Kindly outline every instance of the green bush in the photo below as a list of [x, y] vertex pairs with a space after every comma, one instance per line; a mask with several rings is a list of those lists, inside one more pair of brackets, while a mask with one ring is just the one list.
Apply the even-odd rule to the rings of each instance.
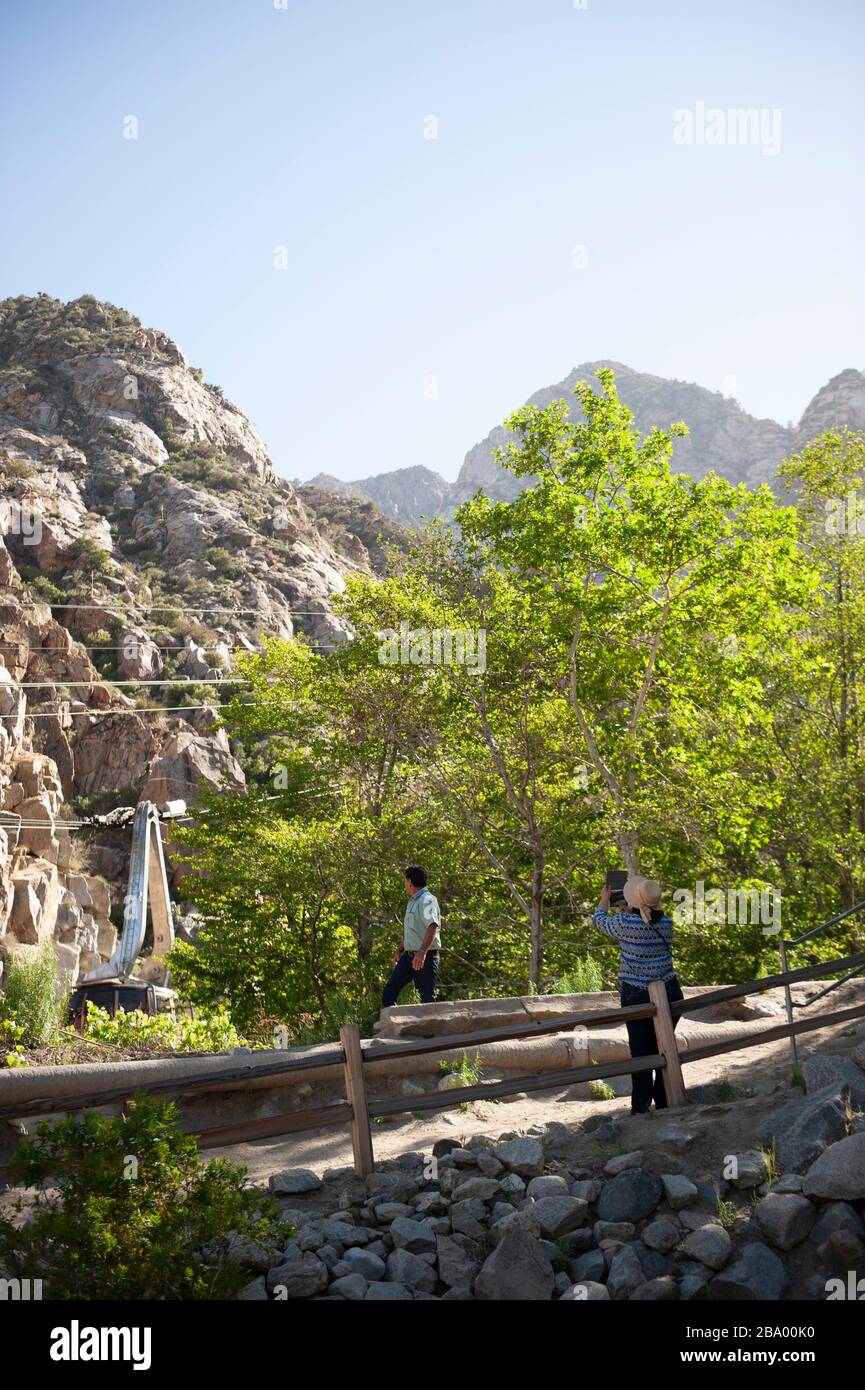
[[113, 1044], [126, 1050], [158, 1052], [221, 1052], [246, 1045], [244, 1038], [236, 1031], [226, 1010], [222, 1008], [190, 1018], [173, 1018], [168, 1014], [147, 1015], [140, 1010], [120, 1011], [112, 1018], [108, 1011], [88, 1000], [84, 1036], [89, 1040]]
[[15, 1212], [28, 1212], [26, 1225], [0, 1217], [0, 1265], [18, 1276], [43, 1278], [48, 1298], [60, 1300], [223, 1299], [233, 1297], [251, 1276], [230, 1254], [233, 1235], [283, 1248], [291, 1232], [273, 1200], [246, 1186], [244, 1168], [219, 1159], [200, 1166], [195, 1138], [177, 1129], [175, 1105], [139, 1095], [133, 1098], [126, 1117], [107, 1117], [95, 1110], [39, 1126], [36, 1135], [23, 1139], [10, 1165], [15, 1180], [39, 1191], [16, 1203]]
[[44, 1046], [56, 1039], [65, 1017], [67, 1002], [65, 992], [58, 987], [55, 955], [52, 947], [46, 944], [37, 956], [30, 960], [12, 957], [7, 962], [4, 981], [4, 990], [0, 1003], [0, 1031], [20, 1045], [33, 1048]]
[[603, 976], [600, 964], [593, 956], [577, 957], [571, 969], [549, 986], [549, 994], [571, 994], [597, 992], [603, 990]]

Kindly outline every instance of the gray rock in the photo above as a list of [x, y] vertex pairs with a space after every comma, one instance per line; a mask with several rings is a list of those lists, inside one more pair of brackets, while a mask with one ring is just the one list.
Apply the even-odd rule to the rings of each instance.
[[826, 1055], [821, 1053], [809, 1057], [802, 1066], [802, 1072], [806, 1083], [807, 1093], [813, 1094], [833, 1087], [838, 1095], [845, 1087], [849, 1088], [850, 1098], [855, 1109], [865, 1110], [865, 1071], [850, 1058]]
[[660, 1176], [663, 1184], [667, 1202], [675, 1212], [692, 1204], [699, 1196], [697, 1186], [683, 1175], [664, 1173]]
[[638, 1221], [648, 1216], [655, 1210], [663, 1194], [663, 1186], [658, 1176], [640, 1169], [628, 1169], [604, 1184], [596, 1205], [599, 1219], [613, 1221]]
[[318, 1190], [322, 1184], [321, 1180], [312, 1170], [304, 1168], [292, 1168], [271, 1174], [268, 1180], [268, 1190], [274, 1194], [286, 1194], [295, 1195]]
[[523, 1197], [526, 1192], [526, 1182], [516, 1172], [508, 1172], [501, 1180], [499, 1185], [503, 1195], [515, 1199]]
[[500, 1143], [493, 1148], [494, 1156], [510, 1171], [526, 1180], [543, 1174], [545, 1161], [543, 1147], [537, 1139], [529, 1138], [517, 1138]]
[[330, 1284], [329, 1292], [337, 1294], [350, 1301], [359, 1301], [365, 1299], [369, 1285], [366, 1279], [359, 1273], [354, 1273], [335, 1280]]
[[580, 1226], [584, 1221], [587, 1210], [587, 1204], [579, 1199], [566, 1194], [541, 1197], [529, 1209], [537, 1219], [542, 1234], [551, 1240], [555, 1240]]
[[434, 1292], [437, 1281], [435, 1273], [429, 1264], [405, 1249], [396, 1249], [388, 1256], [386, 1264], [387, 1280], [393, 1283], [403, 1284], [412, 1289], [418, 1289], [424, 1292]]
[[307, 1298], [326, 1290], [328, 1283], [328, 1268], [313, 1252], [304, 1252], [297, 1257], [270, 1270], [266, 1277], [266, 1286], [269, 1292], [278, 1298]]
[[523, 1230], [513, 1229], [507, 1231], [495, 1249], [483, 1264], [475, 1283], [476, 1298], [489, 1301], [549, 1301], [552, 1297], [554, 1278], [552, 1267], [539, 1241]]
[[378, 1205], [374, 1209], [377, 1220], [383, 1224], [389, 1224], [399, 1217], [411, 1217], [416, 1208], [405, 1203], [393, 1202], [386, 1202]]
[[584, 1280], [574, 1284], [570, 1290], [562, 1294], [560, 1301], [605, 1301], [610, 1299], [610, 1294], [605, 1284]]
[[459, 1241], [455, 1238], [440, 1234], [437, 1239], [436, 1249], [439, 1277], [442, 1282], [450, 1287], [464, 1287], [471, 1289], [481, 1265], [479, 1248], [466, 1238]]
[[457, 1140], [449, 1138], [441, 1138], [433, 1144], [432, 1152], [435, 1157], [440, 1158], [450, 1154], [456, 1149], [461, 1147]]
[[817, 1252], [821, 1263], [834, 1272], [842, 1274], [850, 1270], [859, 1271], [865, 1267], [865, 1243], [862, 1238], [847, 1230], [833, 1231], [824, 1243], [820, 1245]]
[[668, 1260], [658, 1252], [647, 1248], [640, 1242], [633, 1242], [632, 1246], [641, 1266], [645, 1279], [649, 1281], [667, 1276], [670, 1272], [670, 1266]]
[[767, 1165], [766, 1158], [759, 1150], [751, 1149], [735, 1156], [735, 1168], [736, 1176], [730, 1178], [734, 1187], [744, 1190], [751, 1189], [759, 1186], [767, 1178]]
[[403, 1217], [398, 1217], [391, 1223], [390, 1232], [396, 1248], [408, 1250], [412, 1254], [420, 1254], [426, 1252], [434, 1252], [436, 1247], [436, 1238], [423, 1223]]
[[584, 1179], [575, 1181], [569, 1186], [570, 1195], [577, 1197], [591, 1204], [595, 1202], [602, 1189], [603, 1185], [602, 1180], [588, 1180]]
[[714, 1224], [716, 1219], [713, 1213], [704, 1209], [683, 1209], [677, 1215], [682, 1225], [689, 1231], [696, 1231], [707, 1225]]
[[832, 1201], [821, 1209], [817, 1220], [811, 1231], [811, 1239], [815, 1245], [821, 1245], [837, 1230], [844, 1230], [859, 1237], [865, 1236], [865, 1222], [852, 1205], [843, 1201]]
[[418, 1182], [408, 1173], [383, 1171], [371, 1173], [365, 1180], [365, 1190], [370, 1197], [377, 1197], [380, 1202], [407, 1202], [418, 1193]]
[[632, 1301], [674, 1301], [679, 1299], [679, 1289], [674, 1278], [668, 1274], [659, 1277], [653, 1278], [638, 1286], [630, 1296]]
[[638, 1286], [645, 1281], [645, 1276], [640, 1262], [632, 1246], [625, 1245], [615, 1253], [610, 1264], [606, 1285], [613, 1300], [618, 1301], [628, 1299]]
[[564, 1177], [558, 1174], [551, 1174], [532, 1178], [527, 1185], [526, 1196], [538, 1201], [541, 1197], [569, 1195], [568, 1185]]
[[477, 1175], [469, 1178], [459, 1184], [453, 1195], [455, 1201], [463, 1201], [467, 1199], [475, 1199], [485, 1202], [493, 1200], [500, 1192], [500, 1183], [495, 1179]]
[[740, 1300], [777, 1301], [785, 1291], [788, 1281], [784, 1265], [777, 1254], [761, 1243], [755, 1242], [746, 1246], [740, 1258], [715, 1276], [708, 1285], [707, 1296], [714, 1300]]
[[572, 1263], [572, 1270], [574, 1281], [578, 1283], [585, 1281], [601, 1283], [605, 1282], [607, 1273], [606, 1261], [602, 1251], [595, 1249], [587, 1251]]
[[419, 1194], [413, 1201], [413, 1210], [421, 1215], [443, 1215], [447, 1213], [450, 1204], [449, 1200], [438, 1191], [427, 1191]]
[[778, 1249], [789, 1250], [802, 1241], [809, 1235], [816, 1218], [816, 1209], [806, 1197], [796, 1194], [771, 1194], [758, 1203], [754, 1213], [763, 1235], [768, 1244]]
[[677, 1222], [670, 1218], [662, 1216], [656, 1219], [644, 1228], [641, 1234], [642, 1241], [648, 1248], [665, 1254], [672, 1250], [678, 1243], [681, 1236], [681, 1228]]
[[805, 1196], [826, 1200], [860, 1201], [865, 1199], [865, 1132], [850, 1135], [833, 1144], [808, 1168], [803, 1188]]
[[631, 1241], [635, 1233], [635, 1225], [631, 1222], [595, 1221], [593, 1228], [593, 1234], [595, 1241], [599, 1244], [603, 1241], [613, 1241], [627, 1242]]
[[240, 1292], [237, 1296], [238, 1301], [268, 1301], [265, 1276], [262, 1274], [248, 1283]]
[[349, 1272], [362, 1275], [368, 1281], [382, 1280], [385, 1276], [386, 1270], [385, 1259], [378, 1253], [373, 1252], [369, 1247], [365, 1249], [359, 1247], [346, 1250], [340, 1263], [348, 1268]]
[[701, 1296], [707, 1287], [707, 1281], [705, 1277], [691, 1274], [687, 1274], [679, 1283], [679, 1301], [691, 1301]]
[[709, 1268], [717, 1271], [727, 1264], [732, 1254], [732, 1244], [729, 1234], [718, 1224], [708, 1224], [690, 1234], [685, 1240], [682, 1247], [685, 1253]]
[[604, 1173], [610, 1176], [615, 1176], [626, 1170], [640, 1167], [643, 1157], [643, 1151], [635, 1151], [622, 1155], [613, 1156], [604, 1166]]
[[484, 1176], [491, 1177], [497, 1177], [501, 1175], [506, 1171], [503, 1164], [492, 1153], [481, 1150], [476, 1152], [476, 1158], [478, 1169]]
[[842, 1093], [833, 1085], [816, 1092], [793, 1099], [767, 1118], [761, 1130], [761, 1139], [766, 1145], [774, 1142], [779, 1163], [786, 1171], [803, 1172], [814, 1162], [825, 1148], [843, 1138], [846, 1134], [847, 1116], [847, 1103]]
[[365, 1301], [411, 1301], [412, 1296], [408, 1288], [403, 1284], [395, 1282], [380, 1282], [370, 1284], [365, 1295]]

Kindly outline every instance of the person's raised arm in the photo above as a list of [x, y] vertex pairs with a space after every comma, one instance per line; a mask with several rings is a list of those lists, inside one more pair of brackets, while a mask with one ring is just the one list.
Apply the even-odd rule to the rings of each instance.
[[620, 925], [617, 914], [610, 912], [610, 888], [606, 882], [602, 888], [598, 905], [594, 912], [594, 922], [596, 927], [605, 934], [616, 939], [620, 937]]

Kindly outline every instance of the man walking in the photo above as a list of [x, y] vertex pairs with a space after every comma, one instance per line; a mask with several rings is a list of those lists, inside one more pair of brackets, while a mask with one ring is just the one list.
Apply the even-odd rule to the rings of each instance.
[[404, 919], [402, 943], [395, 956], [392, 971], [383, 990], [382, 1007], [387, 1008], [395, 1004], [403, 988], [412, 981], [415, 985], [423, 1003], [435, 1002], [439, 968], [440, 932], [440, 913], [438, 901], [428, 888], [426, 871], [421, 866], [409, 866], [405, 871], [405, 887], [408, 898]]

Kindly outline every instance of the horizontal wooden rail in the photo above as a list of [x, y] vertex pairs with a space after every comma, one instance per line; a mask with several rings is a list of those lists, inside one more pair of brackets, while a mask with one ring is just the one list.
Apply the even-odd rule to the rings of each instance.
[[792, 1024], [786, 1023], [782, 1025], [725, 1041], [704, 1046], [681, 1054], [681, 1061], [683, 1065], [728, 1052], [745, 1049], [825, 1027], [829, 1027], [865, 1015], [865, 1003], [829, 1014], [818, 1015]]
[[249, 1122], [201, 1131], [196, 1136], [199, 1149], [221, 1147], [299, 1132], [305, 1132], [327, 1127], [349, 1124], [353, 1114], [352, 1107], [344, 1102], [290, 1114], [275, 1116]]
[[481, 1083], [468, 1087], [454, 1088], [398, 1102], [385, 1100], [368, 1103], [368, 1112], [373, 1117], [378, 1117], [451, 1107], [473, 1100], [496, 1098], [520, 1093], [550, 1089], [585, 1081], [628, 1075], [647, 1070], [663, 1069], [666, 1064], [660, 1054], [644, 1057], [588, 1066], [543, 1074], [517, 1077], [500, 1082]]
[[852, 955], [772, 976], [764, 977], [737, 985], [723, 987], [701, 996], [687, 999], [671, 1004], [671, 1013], [675, 1016], [696, 1012], [716, 1004], [764, 991], [787, 984], [791, 984], [861, 965], [865, 968], [865, 951]]
[[77, 1096], [40, 1098], [0, 1108], [0, 1121], [42, 1114], [62, 1113], [116, 1103], [129, 1099], [139, 1091], [145, 1091], [150, 1095], [172, 1096], [180, 1098], [188, 1094], [199, 1094], [222, 1089], [227, 1085], [287, 1074], [293, 1071], [319, 1070], [344, 1064], [344, 1053], [340, 1050], [334, 1050], [309, 1060], [291, 1059], [257, 1068], [248, 1065], [176, 1080], [169, 1079], [152, 1083], [140, 1082], [132, 1086], [119, 1087], [109, 1091], [94, 1092]]

